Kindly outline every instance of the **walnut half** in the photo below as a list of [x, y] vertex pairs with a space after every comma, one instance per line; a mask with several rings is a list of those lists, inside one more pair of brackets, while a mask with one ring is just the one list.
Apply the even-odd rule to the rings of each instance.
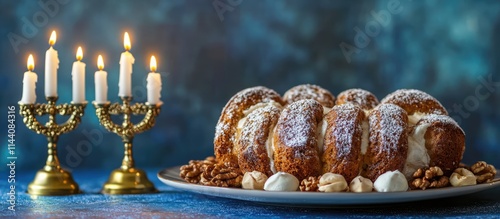
[[476, 177], [477, 184], [478, 183], [486, 183], [490, 182], [495, 178], [496, 174], [496, 170], [494, 166], [487, 163], [483, 161], [479, 161], [472, 165], [471, 168], [470, 168], [472, 172]]
[[316, 177], [312, 176], [309, 176], [311, 177], [306, 178], [301, 181], [299, 186], [300, 190], [300, 191], [311, 192], [317, 192], [319, 188], [319, 183], [321, 176]]
[[411, 189], [420, 189], [424, 190], [428, 188], [438, 188], [445, 187], [449, 185], [449, 179], [448, 177], [443, 175], [444, 174], [441, 168], [436, 166], [426, 169], [420, 168], [416, 170], [416, 171], [413, 175], [413, 180], [411, 180], [409, 184]]

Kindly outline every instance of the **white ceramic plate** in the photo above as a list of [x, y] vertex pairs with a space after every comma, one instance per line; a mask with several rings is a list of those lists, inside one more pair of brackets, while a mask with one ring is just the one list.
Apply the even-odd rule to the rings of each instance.
[[275, 192], [255, 190], [247, 190], [235, 188], [227, 188], [206, 186], [188, 183], [179, 177], [179, 166], [163, 169], [157, 175], [162, 182], [172, 187], [185, 191], [212, 196], [250, 201], [283, 205], [320, 206], [336, 206], [378, 204], [398, 203], [433, 199], [450, 197], [464, 195], [478, 192], [500, 186], [500, 170], [497, 170], [497, 175], [494, 181], [490, 183], [461, 187], [449, 187], [436, 189], [418, 190], [403, 192], [380, 193], [376, 192], [366, 193], [348, 193], [350, 192], [336, 193], [304, 192]]

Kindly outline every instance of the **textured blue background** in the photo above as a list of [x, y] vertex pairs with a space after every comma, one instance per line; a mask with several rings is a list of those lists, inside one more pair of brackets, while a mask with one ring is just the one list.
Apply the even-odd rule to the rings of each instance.
[[[415, 88], [423, 90], [437, 97], [460, 123], [467, 134], [466, 162], [485, 160], [499, 166], [500, 102], [500, 86], [496, 85], [486, 90], [480, 78], [500, 82], [500, 1], [414, 1], [400, 0], [400, 13], [391, 15], [391, 20], [384, 26], [374, 26], [375, 19], [371, 12], [388, 11], [388, 1], [306, 1], [244, 0], [233, 6], [225, 0], [220, 0], [230, 9], [219, 17], [212, 1], [203, 0], [147, 1], [69, 1], [58, 4], [58, 11], [43, 20], [44, 9], [35, 1], [1, 1], [0, 14], [0, 88], [0, 115], [4, 122], [0, 128], [1, 160], [6, 163], [6, 118], [8, 105], [16, 105], [21, 98], [22, 80], [28, 54], [33, 52], [36, 62], [35, 72], [39, 75], [37, 90], [38, 102], [44, 102], [44, 56], [50, 31], [58, 30], [58, 40], [55, 47], [59, 52], [60, 66], [58, 74], [60, 102], [69, 102], [71, 98], [71, 67], [77, 46], [83, 46], [86, 71], [87, 100], [94, 100], [94, 75], [97, 55], [103, 53], [108, 73], [109, 95], [110, 101], [118, 101], [119, 54], [123, 51], [122, 39], [124, 31], [128, 31], [132, 39], [132, 52], [136, 58], [133, 76], [134, 99], [143, 103], [146, 99], [145, 81], [150, 55], [156, 54], [163, 79], [162, 99], [165, 103], [154, 129], [135, 137], [135, 157], [137, 165], [143, 167], [166, 167], [185, 163], [191, 159], [200, 159], [213, 153], [212, 143], [215, 124], [226, 101], [236, 92], [250, 86], [265, 85], [282, 93], [294, 85], [305, 83], [319, 84], [336, 94], [348, 88], [359, 87], [372, 91], [380, 99], [397, 88]], [[118, 167], [122, 159], [123, 149], [120, 139], [99, 126], [93, 105], [88, 105], [81, 125], [75, 131], [60, 138], [59, 152], [62, 165], [74, 171], [86, 168], [100, 168], [108, 170]], [[40, 169], [46, 157], [46, 139], [27, 129], [18, 115], [16, 123], [17, 169]], [[363, 47], [347, 61], [339, 46], [343, 42], [356, 46], [356, 28], [366, 31], [366, 27], [373, 31], [379, 30]], [[33, 17], [38, 17], [35, 34], [29, 35], [23, 33], [24, 18], [33, 24]], [[15, 34], [26, 39], [25, 43], [15, 46], [9, 42], [9, 35]], [[453, 109], [455, 104], [468, 105], [461, 113]], [[476, 92], [478, 88], [485, 97], [478, 101]]]

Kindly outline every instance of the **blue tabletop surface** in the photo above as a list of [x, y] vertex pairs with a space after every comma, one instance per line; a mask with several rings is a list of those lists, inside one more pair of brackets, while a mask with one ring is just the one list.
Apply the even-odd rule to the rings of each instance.
[[500, 218], [500, 187], [482, 192], [469, 195], [450, 198], [398, 204], [382, 205], [359, 208], [352, 207], [334, 208], [307, 208], [274, 206], [257, 203], [205, 196], [181, 191], [163, 184], [157, 179], [156, 174], [161, 169], [147, 169], [148, 176], [161, 192], [154, 194], [132, 195], [104, 195], [99, 193], [102, 185], [106, 181], [110, 171], [100, 170], [79, 170], [73, 172], [74, 179], [78, 182], [83, 193], [78, 195], [54, 197], [41, 196], [37, 197], [31, 197], [25, 192], [28, 184], [34, 177], [36, 171], [23, 171], [16, 174], [16, 212], [7, 210], [8, 204], [8, 180], [0, 180], [0, 191], [2, 195], [2, 207], [0, 217], [6, 217], [16, 216], [23, 218], [58, 217], [92, 217], [115, 218], [123, 217], [152, 218], [210, 218], [269, 217], [329, 217], [336, 216], [344, 218], [349, 217], [361, 218], [394, 217], [457, 217], [464, 216], [474, 218]]

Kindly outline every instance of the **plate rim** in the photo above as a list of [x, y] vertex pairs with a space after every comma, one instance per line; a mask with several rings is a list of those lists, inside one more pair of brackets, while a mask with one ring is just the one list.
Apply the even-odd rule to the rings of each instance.
[[178, 175], [180, 166], [174, 166], [160, 170], [157, 174], [158, 179], [163, 183], [174, 188], [185, 191], [200, 194], [217, 197], [248, 201], [271, 204], [285, 205], [290, 206], [304, 205], [327, 206], [358, 206], [380, 204], [402, 203], [452, 197], [470, 194], [494, 188], [500, 186], [500, 170], [497, 170], [497, 174], [493, 182], [461, 187], [450, 187], [435, 189], [404, 191], [406, 192], [381, 192], [359, 193], [346, 192], [330, 193], [308, 192], [294, 191], [296, 192], [281, 192], [257, 190], [247, 190], [239, 188], [230, 188], [199, 185], [186, 182]]

